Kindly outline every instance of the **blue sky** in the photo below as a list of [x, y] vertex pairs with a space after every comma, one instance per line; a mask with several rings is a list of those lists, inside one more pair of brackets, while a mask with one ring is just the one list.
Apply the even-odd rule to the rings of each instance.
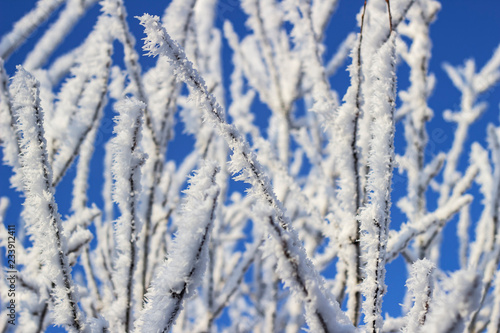
[[[462, 64], [465, 59], [474, 58], [478, 69], [482, 67], [500, 42], [500, 0], [444, 0], [437, 20], [431, 27], [431, 34], [433, 41], [433, 56], [430, 63], [430, 71], [436, 74], [437, 80], [436, 88], [429, 102], [435, 117], [428, 127], [432, 147], [426, 156], [431, 157], [439, 151], [447, 151], [453, 140], [453, 125], [442, 121], [442, 112], [446, 109], [456, 110], [459, 106], [460, 100], [459, 92], [454, 88], [442, 69], [442, 64], [446, 61], [453, 65]], [[340, 0], [339, 8], [328, 28], [325, 58], [329, 58], [340, 43], [350, 31], [357, 31], [355, 16], [364, 1]], [[485, 125], [488, 121], [499, 125], [500, 87], [497, 87], [481, 98], [489, 103], [489, 108], [476, 125], [472, 126], [467, 145], [476, 140], [485, 145]], [[161, 15], [168, 1], [148, 0], [135, 1], [124, 0], [129, 12], [129, 24], [136, 37], [139, 50], [143, 35], [142, 30], [134, 16], [146, 13]], [[15, 1], [11, 0], [0, 0], [0, 36], [9, 31], [13, 23], [31, 8], [36, 1], [32, 0]], [[87, 14], [61, 46], [57, 49], [56, 55], [62, 54], [79, 44], [91, 29], [99, 10], [97, 5]], [[404, 289], [404, 270], [399, 259], [395, 264], [389, 265], [388, 280], [389, 290], [385, 300], [386, 304], [398, 304]], [[0, 196], [8, 196], [12, 203], [7, 216], [8, 224], [17, 221], [22, 200], [9, 186], [10, 169], [0, 165]], [[230, 0], [221, 0], [217, 22], [220, 27], [224, 19], [232, 20], [240, 36], [247, 32], [244, 22], [245, 16], [234, 4], [238, 1]], [[6, 70], [12, 76], [16, 65], [22, 62], [27, 52], [48, 25], [44, 24], [6, 63]], [[100, 204], [101, 164], [102, 144], [96, 150], [97, 157], [93, 161], [92, 177], [95, 186], [91, 187], [90, 199]], [[442, 263], [444, 268], [453, 269], [457, 267], [456, 250], [457, 244], [453, 237], [447, 237], [443, 245], [446, 254]], [[185, 135], [176, 134], [176, 140], [170, 145], [169, 157], [176, 158], [183, 155], [193, 141]], [[332, 86], [342, 95], [347, 88], [348, 74], [344, 71], [340, 71], [332, 80]], [[226, 60], [224, 64], [224, 78], [227, 82], [231, 69], [229, 48], [224, 44], [223, 55]], [[407, 84], [407, 71], [404, 66], [400, 68], [399, 87], [404, 89]], [[61, 197], [59, 202], [61, 214], [66, 214], [70, 203]], [[59, 193], [70, 187], [71, 169], [70, 174], [60, 186]], [[396, 146], [399, 152], [405, 147], [400, 133], [396, 138]], [[145, 70], [154, 63], [153, 59], [144, 58], [140, 60]], [[393, 225], [401, 223], [401, 215], [394, 208]], [[399, 314], [399, 307], [384, 308], [394, 316]], [[455, 224], [451, 223], [446, 229], [447, 235], [453, 236]], [[103, 140], [110, 136], [112, 130], [103, 130]], [[467, 161], [469, 154], [465, 153], [461, 161], [463, 166]], [[480, 200], [476, 200], [475, 208], [480, 208]], [[106, 118], [110, 121], [113, 115], [108, 112]], [[177, 129], [182, 130], [182, 125], [178, 125]], [[265, 115], [267, 111], [258, 111]], [[400, 189], [395, 188], [396, 195]]]

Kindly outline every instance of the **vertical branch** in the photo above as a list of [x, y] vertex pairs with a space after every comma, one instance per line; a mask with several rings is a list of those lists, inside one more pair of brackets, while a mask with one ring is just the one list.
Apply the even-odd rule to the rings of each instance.
[[403, 330], [404, 333], [417, 333], [425, 323], [428, 312], [433, 291], [433, 272], [435, 268], [433, 264], [425, 259], [415, 262], [412, 266], [411, 277], [407, 282], [407, 286], [414, 305], [408, 313], [406, 317], [407, 323]]
[[365, 271], [366, 276], [363, 281], [362, 287], [364, 296], [363, 309], [368, 330], [373, 333], [378, 332], [382, 329], [382, 298], [386, 288], [384, 284], [387, 240], [390, 220], [391, 192], [391, 182], [394, 159], [394, 115], [396, 86], [395, 67], [395, 34], [386, 42], [372, 58], [370, 78], [367, 89], [368, 97], [368, 108], [373, 119], [371, 129], [372, 136], [368, 161], [371, 170], [368, 176], [367, 189], [369, 196], [369, 203], [361, 212], [359, 216], [361, 237], [360, 241], [363, 251], [364, 262], [366, 262]]
[[[16, 254], [15, 249], [9, 249], [9, 237], [14, 235], [9, 234], [9, 230], [5, 227], [5, 215], [10, 202], [7, 197], [0, 197], [0, 248], [5, 249], [7, 259], [12, 258], [7, 255], [14, 254], [14, 259]], [[7, 283], [7, 272], [4, 270], [0, 270], [0, 294], [2, 298], [0, 302], [1, 307], [6, 310], [1, 311], [0, 315], [4, 317], [0, 319], [0, 332], [7, 332], [9, 316], [10, 309], [6, 308], [9, 305], [8, 302], [3, 299], [8, 300], [9, 287]], [[0, 265], [5, 268], [8, 267], [4, 261], [4, 257], [0, 257]]]
[[459, 250], [458, 255], [461, 269], [465, 269], [467, 267], [469, 246], [470, 236], [469, 237], [470, 215], [470, 206], [464, 206], [460, 211], [459, 219], [457, 227], [457, 235], [459, 239]]
[[118, 298], [115, 311], [119, 316], [117, 325], [119, 329], [129, 332], [132, 327], [133, 319], [133, 291], [135, 282], [134, 275], [136, 270], [138, 258], [137, 239], [140, 228], [137, 209], [138, 198], [140, 191], [140, 185], [141, 167], [144, 162], [145, 157], [139, 146], [141, 138], [142, 118], [145, 105], [137, 100], [125, 100], [115, 105], [119, 115], [116, 119], [116, 125], [114, 131], [116, 135], [112, 142], [113, 156], [113, 163], [112, 167], [115, 184], [113, 193], [114, 201], [118, 204], [121, 214], [115, 225], [115, 235], [117, 250], [117, 257], [115, 262], [114, 283], [117, 289]]
[[52, 183], [52, 169], [49, 163], [43, 126], [43, 116], [38, 95], [38, 83], [33, 76], [19, 66], [18, 71], [12, 83], [10, 92], [13, 97], [13, 110], [17, 117], [17, 129], [22, 133], [21, 144], [21, 161], [26, 200], [24, 215], [30, 232], [33, 236], [36, 248], [41, 253], [40, 258], [43, 272], [53, 284], [54, 314], [55, 322], [64, 326], [71, 332], [84, 331], [84, 319], [77, 305], [78, 297], [72, 277], [67, 255], [67, 241], [64, 236], [60, 217], [57, 210]]
[[388, 17], [389, 21], [390, 33], [392, 33], [393, 29], [392, 15], [391, 12], [390, 0], [385, 0], [387, 5]]
[[146, 304], [135, 324], [135, 332], [168, 332], [182, 309], [184, 300], [193, 294], [201, 283], [208, 261], [208, 247], [211, 230], [213, 225], [219, 192], [219, 188], [216, 183], [216, 176], [219, 171], [219, 167], [212, 163], [207, 162], [190, 181], [191, 185], [186, 192], [186, 197], [181, 215], [182, 223], [179, 227], [169, 258], [159, 269], [151, 284], [146, 295]]
[[139, 246], [140, 248], [139, 255], [143, 256], [139, 262], [137, 267], [141, 281], [139, 283], [139, 288], [141, 288], [139, 299], [142, 299], [146, 291], [147, 286], [146, 277], [148, 269], [148, 259], [150, 240], [152, 212], [155, 194], [155, 187], [158, 182], [161, 175], [162, 162], [161, 161], [161, 149], [158, 135], [153, 125], [154, 121], [148, 104], [148, 97], [146, 94], [142, 77], [140, 64], [138, 62], [138, 55], [135, 49], [135, 39], [131, 33], [127, 21], [127, 12], [122, 0], [107, 0], [104, 2], [104, 10], [118, 22], [120, 29], [116, 37], [120, 41], [124, 48], [124, 60], [131, 83], [133, 94], [138, 100], [144, 103], [144, 116], [145, 132], [144, 138], [152, 143], [152, 148], [146, 145], [146, 149], [151, 150], [151, 159], [154, 166], [153, 172], [153, 176], [150, 183], [146, 183], [146, 192], [148, 196], [146, 212], [143, 218], [143, 227], [137, 231], [141, 234]]
[[[127, 15], [125, 7], [122, 0], [105, 0], [105, 8], [106, 12], [117, 19], [120, 27], [118, 37], [124, 48], [124, 59], [132, 84], [132, 92], [140, 101], [147, 103], [144, 112], [145, 133], [143, 143], [147, 148], [150, 154], [149, 160], [145, 166], [145, 170], [152, 166], [152, 176], [145, 177], [145, 204], [143, 222], [143, 227], [140, 231], [140, 246], [141, 258], [138, 269], [140, 275], [142, 288], [140, 298], [144, 296], [149, 282], [147, 277], [151, 275], [151, 266], [149, 262], [151, 239], [153, 212], [157, 187], [163, 172], [165, 153], [170, 134], [169, 120], [172, 121], [172, 115], [178, 90], [174, 80], [170, 77], [166, 78], [162, 75], [161, 80], [161, 85], [166, 85], [168, 97], [161, 96], [160, 114], [154, 117], [153, 110], [154, 96], [149, 96], [146, 92], [137, 53], [135, 49], [135, 39], [131, 33], [126, 19]], [[185, 40], [193, 9], [196, 0], [178, 1], [170, 6], [179, 6], [183, 9], [188, 8], [188, 12], [183, 19], [175, 18], [184, 25], [183, 34]], [[157, 70], [164, 71], [167, 69], [158, 66]], [[161, 125], [156, 127], [156, 122]]]
[[487, 327], [487, 333], [494, 333], [500, 331], [500, 271], [497, 270], [496, 277], [494, 282], [493, 301], [493, 307], [490, 316], [490, 321]]
[[494, 163], [495, 168], [490, 177], [484, 179], [490, 181], [482, 186], [490, 192], [485, 194], [485, 208], [484, 212], [486, 216], [485, 226], [480, 230], [478, 226], [478, 243], [483, 240], [481, 255], [483, 260], [480, 263], [479, 270], [483, 271], [483, 283], [480, 302], [478, 307], [473, 313], [472, 318], [469, 324], [469, 332], [474, 332], [476, 327], [478, 316], [480, 311], [484, 305], [490, 289], [494, 281], [495, 273], [498, 269], [500, 262], [500, 133], [499, 129], [490, 125], [488, 129], [488, 140]]
[[[433, 114], [427, 102], [429, 96], [433, 88], [434, 81], [433, 76], [428, 74], [428, 64], [431, 56], [430, 25], [439, 7], [436, 3], [430, 2], [433, 6], [426, 4], [416, 3], [409, 12], [408, 17], [410, 21], [409, 25], [405, 25], [400, 29], [401, 33], [406, 35], [412, 39], [412, 44], [410, 50], [402, 55], [403, 59], [407, 62], [411, 69], [410, 74], [411, 85], [409, 89], [400, 93], [400, 97], [403, 102], [402, 109], [407, 109], [408, 113], [404, 122], [405, 136], [407, 143], [405, 154], [400, 160], [400, 164], [407, 172], [408, 177], [407, 196], [398, 202], [398, 206], [403, 210], [412, 222], [417, 223], [426, 213], [426, 192], [430, 179], [426, 175], [426, 169], [433, 164], [425, 165], [425, 152], [428, 140], [426, 128], [426, 122], [430, 120]], [[436, 175], [440, 170], [435, 168], [431, 174]], [[436, 157], [435, 161], [439, 161], [440, 157]], [[431, 7], [430, 13], [427, 7]]]
[[494, 217], [495, 213], [494, 209], [495, 203], [495, 181], [489, 157], [488, 151], [477, 143], [474, 143], [471, 148], [470, 159], [471, 163], [477, 167], [478, 171], [478, 175], [475, 182], [480, 186], [480, 191], [484, 198], [484, 208], [475, 228], [475, 240], [470, 246], [470, 251], [468, 259], [467, 267], [484, 270], [485, 259], [484, 255], [491, 252], [495, 245], [495, 233]]
[[[90, 163], [94, 152], [94, 146], [100, 120], [100, 116], [92, 125], [91, 129], [81, 146], [79, 159], [77, 165], [76, 175], [73, 182], [73, 186], [71, 208], [77, 216], [81, 216], [85, 211], [88, 200], [87, 192], [89, 184]], [[89, 246], [84, 246], [81, 257], [81, 262], [83, 266], [91, 295], [93, 316], [97, 318], [98, 316], [97, 309], [102, 309], [102, 298], [99, 292], [98, 284], [90, 258], [90, 250]]]
[[259, 253], [258, 249], [262, 245], [263, 239], [255, 238], [253, 243], [245, 252], [241, 260], [232, 272], [232, 274], [227, 278], [222, 290], [218, 294], [211, 307], [207, 315], [196, 327], [195, 332], [200, 333], [209, 331], [213, 323], [216, 319], [229, 304], [230, 300], [233, 295], [237, 294], [247, 272]]
[[[356, 46], [355, 53], [356, 51], [356, 68], [351, 75], [356, 75], [355, 95], [354, 126], [352, 135], [350, 136], [351, 140], [351, 147], [353, 162], [353, 168], [355, 175], [355, 190], [356, 195], [354, 199], [356, 207], [356, 214], [358, 214], [363, 201], [362, 194], [363, 191], [361, 183], [360, 167], [360, 153], [357, 142], [360, 123], [362, 100], [362, 87], [363, 77], [362, 58], [361, 56], [362, 52], [363, 30], [367, 4], [367, 1], [365, 0], [362, 13], [359, 37], [359, 41]], [[359, 240], [359, 234], [357, 234], [356, 240]], [[359, 233], [359, 224], [357, 227]]]
[[60, 147], [53, 160], [54, 176], [54, 186], [59, 183], [79, 153], [81, 146], [91, 131], [97, 124], [106, 103], [106, 99], [111, 63], [112, 44], [108, 29], [110, 22], [109, 18], [101, 16], [92, 32], [85, 42], [85, 48], [79, 56], [78, 63], [73, 70], [74, 76], [63, 87], [59, 96], [59, 103], [52, 121], [61, 127], [59, 132], [52, 133], [59, 139]]
[[[364, 19], [366, 11], [367, 1], [364, 2], [360, 28], [359, 39], [355, 50], [356, 54], [352, 61], [357, 63], [353, 67], [352, 77], [356, 76], [354, 88], [355, 90], [355, 104], [352, 133], [350, 135], [350, 154], [352, 154], [352, 166], [354, 182], [354, 191], [355, 195], [352, 199], [354, 203], [354, 210], [349, 214], [353, 214], [354, 220], [349, 222], [355, 224], [350, 228], [355, 228], [354, 234], [350, 235], [349, 240], [351, 244], [349, 250], [350, 254], [347, 262], [348, 268], [347, 290], [349, 294], [348, 309], [351, 320], [356, 326], [359, 322], [361, 313], [361, 290], [359, 289], [362, 281], [362, 262], [360, 232], [361, 226], [358, 218], [356, 217], [359, 213], [363, 199], [360, 170], [360, 153], [357, 142], [362, 100], [361, 93], [361, 89], [363, 77], [361, 56], [363, 36]], [[355, 256], [352, 262], [353, 255]]]
[[21, 139], [20, 134], [16, 129], [15, 124], [15, 119], [12, 107], [12, 97], [9, 92], [8, 87], [8, 77], [4, 67], [4, 62], [0, 57], [0, 143], [3, 147], [3, 157], [4, 163], [12, 167], [14, 175], [11, 179], [12, 185], [19, 190], [22, 190], [21, 168], [19, 159]]
[[339, 181], [339, 196], [342, 212], [342, 227], [347, 229], [345, 239], [340, 241], [348, 244], [339, 254], [340, 258], [344, 263], [339, 265], [345, 266], [347, 274], [346, 282], [348, 297], [348, 315], [354, 325], [358, 324], [360, 318], [361, 294], [359, 287], [362, 281], [361, 263], [360, 232], [359, 222], [356, 217], [361, 206], [362, 199], [359, 169], [359, 151], [357, 142], [358, 132], [358, 126], [360, 119], [362, 74], [361, 61], [361, 51], [366, 3], [365, 1], [361, 18], [361, 25], [356, 44], [351, 54], [353, 64], [349, 67], [351, 83], [344, 97], [344, 103], [339, 109], [336, 119], [335, 130], [339, 138], [335, 153], [338, 157], [340, 174]]
[[[263, 59], [268, 72], [268, 86], [272, 96], [269, 102], [269, 106], [276, 118], [277, 144], [277, 148], [280, 160], [284, 165], [288, 165], [290, 156], [290, 132], [289, 115], [290, 117], [291, 106], [285, 100], [280, 74], [277, 63], [278, 51], [273, 43], [277, 37], [272, 35], [266, 28], [265, 20], [268, 15], [266, 11], [269, 11], [271, 7], [276, 6], [274, 1], [266, 3], [261, 0], [247, 0], [242, 3], [242, 8], [251, 16], [250, 27], [254, 30], [260, 46], [261, 46]], [[281, 18], [274, 17], [278, 20], [278, 28], [281, 23]], [[271, 10], [278, 10], [278, 7]]]
[[312, 8], [311, 1], [302, 0], [298, 0], [297, 5], [302, 15], [302, 20], [294, 19], [294, 34], [301, 44], [302, 61], [304, 68], [304, 74], [308, 76], [312, 82], [312, 95], [314, 100], [314, 104], [311, 109], [321, 114], [327, 119], [331, 118], [332, 109], [337, 105], [331, 91], [325, 68], [322, 61], [320, 45], [314, 27], [314, 23], [312, 19]]
[[275, 257], [265, 258], [262, 265], [263, 271], [262, 281], [264, 288], [261, 303], [264, 311], [263, 326], [267, 332], [274, 332], [278, 331], [277, 325], [278, 305], [278, 293], [279, 287], [278, 282], [278, 277], [276, 273], [277, 263]]
[[113, 199], [112, 195], [113, 191], [113, 175], [111, 170], [113, 161], [112, 147], [111, 142], [106, 142], [104, 149], [104, 160], [103, 177], [104, 181], [103, 185], [102, 194], [104, 205], [103, 211], [104, 213], [104, 219], [103, 219], [106, 224], [112, 222], [114, 218]]

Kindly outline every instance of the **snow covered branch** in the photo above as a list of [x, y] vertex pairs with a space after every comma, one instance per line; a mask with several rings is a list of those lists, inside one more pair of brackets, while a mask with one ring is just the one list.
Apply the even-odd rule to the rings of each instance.
[[218, 167], [212, 163], [207, 162], [190, 181], [191, 185], [186, 192], [186, 197], [181, 217], [182, 222], [172, 245], [171, 253], [165, 262], [158, 270], [146, 295], [146, 305], [135, 325], [135, 332], [168, 332], [182, 308], [185, 299], [190, 298], [200, 284], [207, 265], [208, 257], [208, 246], [210, 235], [214, 220], [219, 189], [216, 183], [216, 177], [219, 171]]
[[29, 37], [32, 32], [52, 14], [65, 0], [38, 0], [35, 7], [14, 25], [13, 29], [8, 34], [4, 35], [0, 41], [0, 58], [5, 60]]
[[138, 199], [140, 191], [141, 167], [144, 163], [145, 157], [139, 145], [142, 133], [141, 134], [145, 104], [136, 100], [125, 100], [115, 106], [119, 115], [116, 119], [116, 125], [114, 131], [116, 135], [112, 142], [113, 162], [112, 169], [113, 177], [115, 181], [113, 193], [114, 200], [118, 205], [121, 215], [115, 224], [115, 240], [117, 248], [117, 256], [114, 263], [114, 284], [118, 295], [113, 311], [117, 314], [119, 329], [128, 332], [132, 326], [133, 318], [133, 308], [137, 307], [133, 289], [138, 287], [134, 277], [138, 263], [138, 253], [137, 240], [141, 225], [138, 215]]
[[20, 161], [22, 171], [27, 210], [24, 212], [29, 231], [39, 252], [39, 260], [43, 264], [42, 272], [53, 284], [54, 319], [57, 324], [66, 326], [70, 332], [84, 331], [85, 321], [78, 307], [78, 293], [72, 278], [67, 253], [67, 241], [55, 201], [52, 183], [52, 169], [48, 160], [43, 124], [44, 124], [43, 111], [40, 106], [39, 93], [39, 84], [33, 76], [22, 68], [18, 66], [18, 70], [10, 88], [10, 92], [13, 97], [13, 113], [16, 118], [16, 128], [22, 133]]

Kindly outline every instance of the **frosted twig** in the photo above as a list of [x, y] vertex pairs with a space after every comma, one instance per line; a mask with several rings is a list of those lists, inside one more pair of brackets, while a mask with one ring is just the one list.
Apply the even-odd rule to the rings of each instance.
[[435, 333], [450, 332], [463, 332], [471, 310], [476, 308], [479, 303], [481, 285], [479, 276], [475, 273], [470, 271], [458, 271], [449, 278], [443, 281], [441, 288], [445, 289], [433, 294], [433, 299], [430, 304], [429, 311], [425, 323], [420, 330], [423, 332]]
[[[279, 30], [282, 23], [282, 18], [275, 3], [258, 0], [246, 0], [241, 6], [252, 16], [249, 24], [255, 32], [259, 44], [261, 45], [263, 58], [269, 74], [268, 81], [268, 85], [272, 96], [268, 103], [276, 118], [277, 144], [277, 148], [280, 160], [283, 164], [288, 165], [290, 156], [290, 115], [292, 104], [286, 98], [284, 88], [282, 81], [282, 75], [279, 70], [278, 58], [280, 57], [281, 51], [277, 44], [279, 43]], [[270, 17], [273, 17], [273, 29], [269, 29], [269, 24], [266, 24]]]
[[61, 80], [65, 76], [70, 72], [70, 70], [74, 65], [78, 58], [78, 56], [85, 44], [84, 44], [62, 55], [55, 59], [47, 70], [47, 74], [53, 86], [56, 86]]
[[457, 227], [457, 235], [459, 239], [459, 260], [461, 269], [465, 269], [468, 261], [467, 256], [469, 248], [469, 242], [470, 212], [470, 206], [466, 204], [460, 211], [459, 219]]
[[32, 50], [27, 56], [23, 66], [28, 70], [33, 70], [38, 69], [43, 66], [56, 48], [72, 30], [73, 27], [79, 22], [81, 18], [91, 6], [99, 0], [66, 0], [66, 5], [59, 15], [58, 19], [51, 26], [38, 41]]
[[[149, 254], [151, 239], [153, 211], [156, 193], [155, 187], [163, 172], [163, 163], [167, 144], [171, 136], [171, 128], [173, 121], [173, 114], [176, 108], [175, 104], [179, 91], [178, 87], [173, 77], [167, 76], [160, 72], [159, 77], [161, 88], [166, 89], [167, 98], [162, 95], [158, 107], [159, 117], [154, 117], [152, 106], [156, 96], [147, 96], [136, 51], [134, 47], [136, 41], [130, 32], [126, 19], [126, 12], [122, 0], [114, 0], [116, 8], [112, 15], [116, 15], [121, 25], [122, 33], [120, 39], [125, 49], [125, 62], [133, 82], [135, 92], [138, 98], [148, 104], [145, 110], [145, 120], [146, 130], [144, 144], [148, 144], [148, 140], [152, 142], [150, 158], [145, 167], [152, 166], [152, 177], [146, 178], [145, 189], [146, 200], [144, 214], [144, 223], [140, 241], [142, 254], [140, 272], [143, 296], [145, 294], [149, 282], [147, 277], [152, 275]], [[193, 10], [196, 0], [182, 1], [176, 0], [167, 9], [174, 12], [176, 23], [182, 25], [181, 34], [183, 43], [185, 43], [188, 28], [191, 22]], [[159, 61], [155, 70], [166, 72], [170, 71]], [[155, 123], [160, 123], [159, 128], [155, 128]]]
[[127, 21], [127, 12], [122, 0], [107, 0], [103, 2], [103, 11], [117, 20], [119, 28], [116, 38], [121, 42], [124, 48], [124, 60], [129, 77], [132, 83], [132, 90], [135, 97], [140, 101], [144, 103], [144, 121], [146, 132], [144, 136], [151, 140], [153, 144], [151, 158], [154, 166], [153, 177], [150, 184], [146, 184], [146, 192], [148, 196], [147, 205], [143, 221], [143, 225], [142, 229], [137, 229], [140, 234], [139, 251], [138, 256], [142, 257], [138, 264], [137, 269], [141, 271], [139, 285], [142, 289], [142, 295], [145, 294], [147, 286], [146, 281], [146, 277], [148, 269], [148, 258], [151, 228], [152, 209], [154, 201], [155, 193], [154, 185], [158, 183], [162, 168], [159, 137], [154, 128], [152, 115], [148, 106], [148, 97], [145, 91], [140, 65], [138, 61], [139, 56], [135, 48], [135, 39], [131, 33]]
[[247, 249], [241, 261], [238, 265], [234, 270], [232, 275], [228, 277], [227, 282], [215, 301], [212, 316], [212, 320], [218, 317], [224, 308], [228, 303], [230, 299], [237, 290], [238, 286], [241, 284], [245, 274], [254, 260], [258, 249], [262, 245], [262, 240], [254, 242], [253, 246]]
[[360, 32], [357, 37], [357, 41], [351, 53], [352, 63], [349, 68], [350, 74], [350, 85], [343, 99], [344, 103], [338, 110], [336, 116], [335, 134], [340, 138], [334, 149], [335, 156], [338, 157], [339, 181], [339, 196], [341, 215], [341, 224], [345, 231], [339, 238], [340, 242], [349, 242], [347, 246], [339, 253], [339, 259], [345, 262], [338, 265], [344, 265], [347, 272], [346, 284], [348, 297], [347, 306], [347, 312], [352, 322], [357, 325], [359, 321], [361, 312], [361, 292], [359, 287], [362, 282], [360, 236], [360, 225], [356, 216], [359, 212], [364, 197], [360, 177], [360, 151], [358, 145], [358, 129], [359, 125], [362, 99], [361, 88], [363, 77], [361, 65], [361, 53], [363, 38], [363, 31], [366, 6], [365, 2], [361, 18]]
[[382, 299], [385, 288], [385, 266], [387, 242], [390, 219], [390, 210], [391, 204], [390, 195], [392, 172], [394, 160], [394, 120], [396, 79], [395, 74], [395, 32], [392, 37], [380, 48], [372, 61], [373, 70], [370, 74], [371, 79], [368, 83], [369, 95], [367, 102], [372, 117], [370, 150], [368, 158], [370, 169], [367, 182], [367, 190], [369, 197], [369, 202], [363, 209], [359, 215], [361, 234], [360, 242], [363, 250], [362, 256], [366, 264], [364, 268], [366, 276], [363, 281], [362, 289], [365, 300], [363, 304], [363, 311], [365, 315], [365, 322], [369, 331], [374, 333], [382, 330]]
[[216, 183], [216, 178], [219, 168], [212, 163], [206, 163], [191, 180], [191, 186], [186, 192], [187, 197], [184, 203], [182, 215], [183, 222], [180, 226], [167, 261], [159, 268], [146, 295], [146, 304], [135, 324], [135, 332], [168, 332], [176, 319], [182, 307], [184, 300], [192, 295], [200, 284], [207, 264], [208, 245], [215, 214], [219, 189]]
[[314, 104], [312, 110], [321, 114], [326, 119], [330, 118], [328, 116], [336, 106], [335, 100], [332, 95], [329, 82], [327, 78], [326, 71], [322, 61], [320, 47], [317, 41], [317, 37], [314, 29], [311, 10], [311, 5], [310, 1], [302, 0], [296, 0], [295, 5], [300, 13], [295, 13], [295, 15], [291, 15], [294, 26], [293, 34], [294, 34], [296, 41], [300, 43], [300, 49], [305, 75], [309, 77], [312, 82], [312, 95], [314, 100]]
[[114, 131], [116, 135], [112, 142], [113, 156], [112, 172], [115, 182], [113, 194], [113, 199], [118, 205], [121, 215], [115, 225], [116, 231], [115, 235], [117, 250], [117, 256], [114, 267], [114, 283], [117, 289], [118, 298], [116, 302], [114, 310], [118, 317], [117, 329], [124, 329], [126, 333], [132, 328], [134, 304], [134, 288], [138, 288], [134, 276], [136, 270], [138, 258], [137, 237], [141, 226], [138, 214], [138, 199], [140, 191], [141, 167], [144, 162], [145, 157], [140, 147], [142, 123], [145, 104], [135, 99], [121, 101], [115, 105], [119, 114]]
[[490, 315], [491, 320], [488, 324], [487, 329], [487, 333], [494, 333], [499, 331], [500, 329], [500, 271], [496, 271], [496, 277], [494, 283], [494, 289], [493, 296], [494, 294], [493, 306], [492, 311]]
[[349, 55], [349, 53], [355, 45], [356, 41], [356, 33], [350, 33], [342, 42], [339, 46], [336, 53], [332, 57], [327, 63], [325, 67], [326, 76], [329, 77], [333, 76], [344, 62]]
[[426, 202], [425, 191], [433, 177], [440, 171], [445, 158], [445, 154], [440, 154], [430, 163], [425, 166], [424, 159], [428, 138], [425, 124], [432, 118], [432, 111], [428, 105], [428, 99], [433, 87], [433, 77], [428, 74], [428, 65], [431, 54], [431, 45], [429, 35], [430, 22], [425, 19], [424, 5], [418, 2], [408, 11], [409, 24], [401, 27], [399, 31], [413, 40], [410, 49], [401, 55], [411, 68], [410, 77], [411, 85], [408, 90], [400, 93], [403, 104], [402, 108], [407, 108], [408, 112], [404, 121], [405, 131], [405, 138], [408, 144], [404, 156], [401, 160], [401, 165], [407, 172], [408, 177], [407, 196], [401, 204], [405, 204], [404, 210], [410, 220], [418, 219], [426, 213]]
[[478, 118], [484, 111], [487, 106], [483, 103], [477, 103], [478, 96], [491, 88], [500, 80], [500, 47], [498, 47], [495, 53], [489, 61], [477, 75], [475, 72], [475, 64], [471, 59], [461, 68], [455, 68], [448, 64], [444, 63], [444, 68], [450, 78], [455, 85], [462, 93], [460, 111], [456, 113], [447, 110], [444, 115], [445, 120], [452, 121], [457, 123], [457, 127], [455, 131], [453, 143], [447, 155], [447, 160], [443, 175], [443, 183], [440, 190], [440, 196], [439, 203], [442, 204], [448, 197], [459, 175], [457, 171], [457, 164], [464, 147], [464, 143], [468, 133], [469, 128]]
[[12, 98], [9, 92], [8, 85], [8, 77], [4, 67], [4, 62], [0, 57], [0, 143], [3, 147], [3, 159], [6, 164], [12, 167], [14, 175], [11, 179], [12, 184], [19, 190], [22, 190], [22, 183], [19, 159], [21, 139], [20, 133], [15, 129], [15, 119], [12, 108]]
[[412, 224], [403, 224], [398, 232], [391, 234], [388, 241], [386, 258], [387, 262], [394, 260], [398, 254], [402, 252], [415, 237], [431, 230], [435, 231], [436, 229], [440, 228], [455, 214], [463, 207], [470, 203], [473, 198], [469, 195], [455, 197], [447, 202], [446, 205], [442, 206], [432, 213], [430, 213], [422, 218], [416, 225]]
[[52, 14], [65, 0], [40, 0], [35, 4], [37, 6], [15, 23], [13, 29], [8, 34], [4, 35], [0, 41], [0, 58], [7, 59], [29, 36], [32, 32]]
[[406, 317], [407, 323], [402, 331], [405, 333], [417, 333], [425, 323], [433, 290], [433, 276], [434, 265], [427, 259], [416, 261], [412, 266], [411, 276], [406, 282], [414, 304]]
[[[67, 127], [62, 129], [59, 139], [60, 149], [54, 157], [53, 167], [54, 171], [54, 185], [58, 184], [80, 151], [80, 147], [99, 119], [106, 102], [105, 98], [108, 87], [108, 81], [111, 64], [112, 43], [107, 30], [110, 23], [108, 18], [101, 16], [93, 31], [86, 41], [85, 48], [79, 56], [78, 65], [73, 71], [75, 76], [66, 83], [59, 96], [60, 100], [54, 117], [58, 117], [58, 126]], [[99, 59], [104, 59], [98, 62], [99, 66], [95, 66], [93, 62]], [[64, 136], [71, 130], [70, 135]]]
[[314, 25], [314, 31], [316, 35], [318, 43], [322, 40], [326, 32], [326, 28], [328, 23], [338, 7], [339, 0], [324, 0], [320, 1], [314, 1], [312, 5], [311, 11], [311, 15], [312, 21]]
[[[97, 121], [92, 126], [92, 128], [82, 145], [80, 151], [75, 178], [73, 182], [73, 196], [71, 208], [79, 218], [86, 218], [85, 213], [90, 210], [86, 208], [88, 199], [87, 192], [89, 182], [90, 164], [94, 149], [94, 145], [97, 132]], [[98, 318], [95, 308], [102, 308], [102, 298], [100, 294], [96, 277], [93, 266], [90, 259], [90, 251], [89, 246], [85, 246], [81, 252], [81, 260], [88, 283], [92, 301], [93, 317]], [[84, 226], [86, 230], [91, 221], [101, 215], [100, 209], [93, 209], [94, 215], [89, 218], [89, 223]], [[74, 227], [81, 226], [81, 222]]]
[[[483, 286], [481, 292], [481, 299], [477, 310], [473, 313], [472, 318], [469, 324], [469, 331], [474, 332], [479, 312], [484, 305], [485, 301], [494, 279], [495, 273], [500, 263], [500, 131], [491, 125], [488, 128], [488, 139], [494, 163], [495, 169], [492, 173], [484, 178], [489, 184], [482, 184], [483, 190], [488, 192], [484, 193], [486, 202], [483, 214], [486, 218], [481, 218], [480, 224], [486, 224], [481, 229], [478, 224], [477, 238], [476, 242], [480, 245], [483, 262], [479, 262], [479, 269], [484, 272], [483, 277]], [[487, 159], [485, 164], [489, 167]]]
[[78, 307], [78, 295], [74, 285], [67, 255], [67, 240], [64, 235], [54, 196], [54, 189], [52, 185], [52, 169], [49, 163], [43, 126], [43, 114], [39, 105], [38, 88], [38, 83], [33, 76], [18, 66], [18, 71], [11, 86], [11, 93], [14, 97], [13, 102], [13, 112], [17, 118], [16, 128], [22, 132], [21, 144], [21, 164], [26, 197], [26, 205], [25, 218], [29, 224], [28, 227], [34, 238], [36, 248], [43, 254], [39, 258], [44, 265], [42, 271], [54, 285], [53, 289], [54, 305], [54, 315], [56, 323], [64, 325], [71, 332], [83, 331], [85, 320]]

